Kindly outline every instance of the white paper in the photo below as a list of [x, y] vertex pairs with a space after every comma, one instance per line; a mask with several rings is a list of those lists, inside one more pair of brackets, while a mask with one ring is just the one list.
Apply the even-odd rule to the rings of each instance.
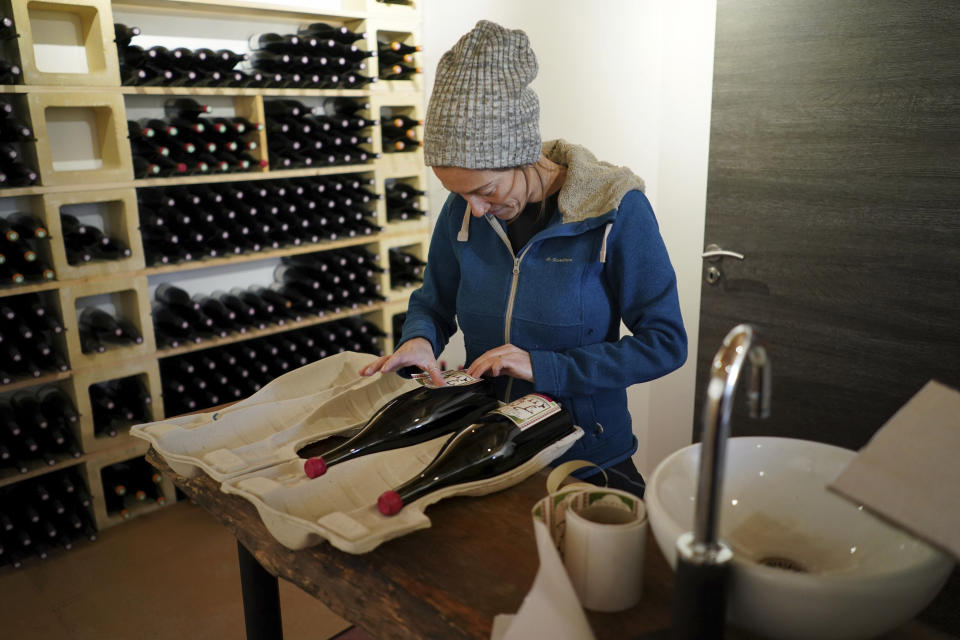
[[549, 638], [553, 640], [592, 640], [594, 636], [574, 590], [547, 526], [540, 520], [534, 519], [534, 528], [540, 564], [534, 583], [515, 615], [498, 615], [494, 621], [491, 640], [528, 640], [532, 638]]

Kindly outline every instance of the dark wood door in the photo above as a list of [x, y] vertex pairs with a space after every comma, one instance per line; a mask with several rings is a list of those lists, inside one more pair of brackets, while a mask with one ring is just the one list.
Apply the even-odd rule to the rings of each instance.
[[756, 325], [767, 343], [773, 365], [773, 415], [768, 421], [749, 419], [740, 400], [732, 421], [734, 435], [776, 435], [825, 441], [856, 450], [931, 377], [960, 388], [960, 3], [950, 0], [719, 0], [718, 7], [705, 241], [745, 255], [743, 261], [727, 258], [716, 264], [722, 275], [715, 285], [702, 283], [695, 435], [698, 439], [707, 368], [726, 331], [742, 321]]

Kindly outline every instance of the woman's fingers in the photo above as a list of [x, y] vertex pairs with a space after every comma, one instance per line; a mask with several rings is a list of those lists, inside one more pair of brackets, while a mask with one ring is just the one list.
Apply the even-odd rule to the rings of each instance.
[[488, 351], [477, 358], [470, 366], [467, 371], [470, 376], [480, 377], [488, 373], [492, 376], [507, 375], [532, 382], [534, 381], [530, 357], [528, 352], [511, 344], [507, 344]]
[[433, 348], [429, 341], [422, 338], [415, 338], [404, 343], [391, 355], [383, 356], [360, 370], [360, 376], [370, 376], [377, 372], [388, 373], [409, 366], [416, 366], [425, 372], [429, 374], [434, 384], [440, 386], [444, 384], [440, 369], [433, 354]]

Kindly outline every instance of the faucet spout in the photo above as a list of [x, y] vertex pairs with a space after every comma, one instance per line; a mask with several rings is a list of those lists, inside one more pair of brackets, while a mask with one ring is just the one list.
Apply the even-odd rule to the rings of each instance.
[[745, 362], [749, 361], [751, 377], [747, 398], [751, 417], [769, 417], [772, 380], [770, 363], [766, 350], [757, 340], [755, 328], [745, 323], [733, 328], [727, 335], [713, 359], [707, 391], [707, 400], [705, 405], [693, 544], [695, 553], [714, 554], [719, 551], [718, 524], [726, 456], [726, 445], [730, 432], [730, 421], [737, 384]]
[[677, 542], [677, 566], [673, 613], [673, 638], [679, 640], [722, 639], [725, 627], [727, 578], [733, 554], [730, 549], [719, 541], [718, 524], [721, 503], [727, 441], [730, 431], [730, 420], [737, 384], [745, 363], [749, 362], [751, 380], [747, 397], [752, 417], [765, 417], [769, 415], [771, 391], [771, 368], [765, 348], [757, 342], [754, 327], [742, 323], [728, 333], [712, 362], [705, 406], [694, 524], [693, 532], [682, 534]]

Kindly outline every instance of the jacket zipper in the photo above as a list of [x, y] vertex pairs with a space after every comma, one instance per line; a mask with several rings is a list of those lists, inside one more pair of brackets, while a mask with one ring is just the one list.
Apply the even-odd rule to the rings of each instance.
[[[530, 248], [531, 243], [528, 243], [521, 252], [519, 256], [515, 255], [507, 235], [503, 228], [492, 219], [488, 217], [488, 221], [502, 240], [513, 258], [513, 264], [512, 279], [505, 317], [504, 344], [510, 344], [510, 328], [512, 321], [512, 315], [518, 284], [520, 269], [520, 264], [526, 254]], [[508, 379], [505, 393], [504, 401], [508, 402], [511, 394], [513, 378]]]

